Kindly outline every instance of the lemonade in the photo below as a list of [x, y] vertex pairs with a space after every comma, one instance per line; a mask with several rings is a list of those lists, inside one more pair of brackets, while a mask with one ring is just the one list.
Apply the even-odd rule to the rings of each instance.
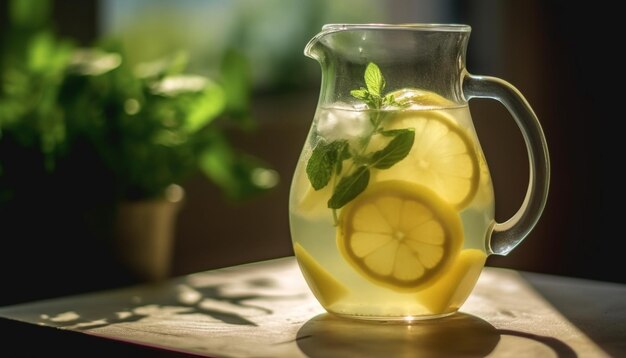
[[[303, 275], [316, 298], [328, 312], [349, 318], [399, 322], [442, 317], [455, 313], [470, 295], [489, 255], [507, 255], [526, 238], [538, 222], [546, 204], [550, 180], [550, 162], [546, 139], [538, 119], [528, 102], [514, 86], [499, 78], [473, 75], [466, 69], [465, 58], [471, 29], [468, 25], [434, 24], [342, 24], [325, 25], [306, 45], [304, 54], [320, 63], [322, 77], [315, 115], [292, 179], [289, 203], [290, 227], [295, 255]], [[498, 100], [509, 111], [521, 131], [527, 149], [529, 168], [528, 187], [522, 204], [512, 217], [501, 223], [494, 221], [494, 195], [489, 171], [472, 122], [467, 103], [475, 98]]]
[[[468, 107], [451, 102], [432, 92], [416, 89], [401, 89], [377, 100], [378, 108], [341, 103], [319, 108], [293, 177], [289, 207], [291, 231], [295, 253], [306, 280], [325, 309], [337, 315], [370, 319], [406, 319], [443, 316], [455, 312], [470, 294], [486, 260], [486, 243], [494, 224], [494, 199], [490, 176], [472, 124]], [[352, 96], [372, 100], [368, 93], [355, 91]]]

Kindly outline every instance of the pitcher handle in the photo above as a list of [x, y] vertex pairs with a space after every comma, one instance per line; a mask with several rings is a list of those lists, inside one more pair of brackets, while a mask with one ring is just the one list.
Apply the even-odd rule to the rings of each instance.
[[523, 203], [516, 213], [508, 220], [503, 223], [496, 223], [494, 227], [489, 245], [490, 253], [501, 255], [506, 255], [516, 247], [527, 236], [537, 223], [545, 207], [549, 188], [550, 167], [548, 150], [546, 140], [542, 129], [537, 117], [523, 95], [513, 86], [507, 82], [498, 78], [483, 76], [476, 76], [467, 74], [464, 79], [463, 90], [466, 99], [477, 98], [489, 98], [497, 100], [504, 105], [513, 117], [522, 133], [527, 149], [529, 161], [529, 183]]

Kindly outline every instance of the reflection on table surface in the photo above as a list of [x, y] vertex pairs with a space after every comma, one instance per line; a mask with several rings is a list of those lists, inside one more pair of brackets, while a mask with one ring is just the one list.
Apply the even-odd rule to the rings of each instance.
[[[599, 283], [533, 274], [521, 275], [515, 271], [490, 268], [484, 270], [472, 295], [458, 314], [440, 320], [416, 321], [412, 325], [364, 322], [342, 319], [325, 313], [310, 293], [293, 258], [289, 257], [181, 277], [159, 285], [141, 286], [0, 308], [0, 324], [0, 328], [19, 339], [21, 325], [12, 320], [26, 322], [42, 333], [30, 337], [33, 342], [41, 340], [42, 344], [32, 346], [32, 350], [46, 346], [46, 351], [80, 349], [81, 345], [74, 342], [82, 336], [97, 336], [115, 342], [121, 341], [204, 356], [340, 357], [349, 356], [373, 357], [454, 356], [513, 356], [543, 357], [616, 356], [626, 354], [626, 286]], [[67, 333], [63, 336], [44, 327], [62, 328]], [[54, 332], [54, 339], [45, 339]], [[585, 292], [584, 298], [575, 292]], [[66, 331], [81, 332], [72, 335]]]
[[328, 314], [321, 314], [306, 322], [298, 332], [297, 340], [299, 348], [309, 357], [347, 356], [353, 354], [357, 356], [425, 357], [436, 356], [476, 356], [483, 357], [493, 352], [499, 342], [507, 336], [514, 337], [518, 348], [531, 349], [537, 352], [553, 353], [559, 357], [576, 357], [574, 350], [563, 342], [553, 337], [540, 336], [523, 332], [496, 328], [481, 318], [463, 312], [437, 320], [417, 321], [410, 325], [392, 323], [388, 324], [354, 321], [338, 318]]

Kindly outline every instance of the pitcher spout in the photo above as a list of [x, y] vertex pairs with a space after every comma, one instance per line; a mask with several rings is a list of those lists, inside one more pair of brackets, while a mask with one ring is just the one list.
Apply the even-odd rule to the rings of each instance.
[[471, 29], [468, 25], [408, 24], [397, 25], [385, 24], [328, 24], [306, 44], [304, 51], [305, 56], [317, 60], [322, 67], [322, 87], [321, 100], [325, 102], [350, 100], [350, 98], [342, 98], [343, 94], [350, 93], [354, 84], [353, 77], [364, 70], [368, 63], [375, 63], [384, 72], [387, 82], [398, 88], [430, 88], [446, 98], [458, 103], [465, 102], [461, 88], [462, 79], [465, 72], [465, 52]]
[[304, 55], [308, 57], [319, 61], [320, 59], [319, 45], [322, 39], [326, 37], [330, 34], [344, 29], [350, 25], [340, 24], [327, 24], [323, 26], [321, 31], [317, 34], [309, 41], [305, 47], [304, 51]]

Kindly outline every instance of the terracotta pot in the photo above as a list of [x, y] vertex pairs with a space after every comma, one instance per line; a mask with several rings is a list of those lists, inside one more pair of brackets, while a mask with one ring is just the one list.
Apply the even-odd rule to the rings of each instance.
[[184, 191], [179, 185], [169, 187], [163, 198], [140, 201], [128, 201], [120, 204], [116, 221], [115, 247], [120, 262], [138, 280], [149, 282], [156, 282], [170, 277], [173, 254], [175, 227], [178, 213], [183, 204]]

